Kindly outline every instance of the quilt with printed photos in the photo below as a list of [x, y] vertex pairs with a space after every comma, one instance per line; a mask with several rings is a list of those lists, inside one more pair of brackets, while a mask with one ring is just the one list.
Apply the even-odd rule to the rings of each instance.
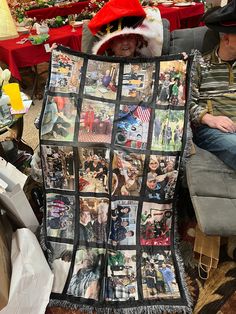
[[183, 265], [177, 249], [176, 212], [175, 204], [178, 194], [180, 164], [186, 141], [188, 79], [191, 61], [185, 62], [180, 55], [148, 59], [144, 58], [131, 58], [100, 57], [75, 52], [60, 46], [52, 52], [49, 77], [45, 93], [40, 125], [40, 141], [45, 197], [45, 209], [42, 244], [55, 277], [49, 305], [102, 313], [134, 313], [191, 312], [191, 303], [185, 283]]

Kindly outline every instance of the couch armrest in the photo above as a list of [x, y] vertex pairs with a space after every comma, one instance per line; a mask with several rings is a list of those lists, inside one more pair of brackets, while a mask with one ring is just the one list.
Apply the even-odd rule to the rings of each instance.
[[169, 20], [168, 20], [164, 18], [162, 19], [163, 29], [163, 42], [162, 51], [162, 55], [167, 55], [169, 54], [170, 42], [170, 24]]

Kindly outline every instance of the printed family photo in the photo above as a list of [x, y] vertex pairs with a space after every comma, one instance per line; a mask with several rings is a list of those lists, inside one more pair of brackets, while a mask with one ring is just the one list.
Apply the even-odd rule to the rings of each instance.
[[178, 171], [176, 169], [175, 171], [176, 157], [174, 156], [150, 155], [146, 185], [146, 196], [150, 199], [160, 200], [161, 201], [173, 198], [178, 175]]
[[122, 79], [122, 90], [121, 99], [126, 101], [133, 102], [140, 102], [145, 101], [143, 102], [151, 101], [151, 98], [153, 90], [153, 84], [155, 68], [155, 63], [141, 63], [139, 64], [124, 64], [124, 73]]
[[46, 199], [46, 203], [47, 215], [46, 219], [47, 231], [48, 236], [72, 239], [74, 236], [74, 222], [75, 204], [75, 200], [74, 196], [54, 194], [55, 193], [48, 193]]
[[52, 257], [51, 268], [54, 275], [53, 285], [52, 290], [52, 292], [57, 293], [62, 293], [67, 279], [71, 264], [73, 251], [73, 245], [64, 243], [50, 242], [50, 249], [52, 253]]
[[138, 294], [136, 276], [136, 251], [132, 250], [128, 250], [124, 251], [120, 250], [108, 250], [108, 264], [106, 286], [105, 293], [105, 297], [106, 301], [117, 301], [138, 300]]
[[115, 103], [107, 103], [86, 99], [84, 99], [82, 105], [82, 110], [80, 116], [80, 125], [79, 136], [78, 138], [79, 142], [94, 142], [109, 143], [111, 142], [111, 138], [115, 108]]
[[111, 218], [109, 240], [111, 244], [115, 246], [120, 245], [134, 245], [136, 242], [136, 222], [138, 206], [138, 202], [130, 200], [121, 200], [117, 201], [113, 201], [111, 204]]
[[86, 77], [84, 92], [85, 94], [106, 99], [116, 99], [117, 93], [117, 88], [119, 72], [119, 65], [115, 63], [106, 62], [90, 60], [88, 62]]
[[108, 193], [109, 168], [110, 156], [110, 150], [103, 148], [95, 148], [90, 147], [90, 148], [78, 148], [79, 158], [79, 190], [82, 192], [107, 193]]
[[140, 106], [134, 105], [129, 105], [125, 104], [120, 106], [119, 115], [118, 119], [115, 123], [117, 129], [115, 139], [115, 143], [118, 145], [139, 149], [146, 149], [148, 134], [150, 117], [151, 113], [151, 108], [146, 107], [139, 105]]
[[108, 230], [107, 231], [108, 225], [107, 223], [108, 219], [109, 200], [105, 198], [92, 198], [94, 197], [82, 198], [81, 196], [80, 201], [79, 224], [79, 242], [92, 242], [101, 243], [105, 244], [107, 240]]
[[44, 176], [45, 186], [46, 188], [59, 189], [63, 189], [74, 190], [75, 188], [74, 158], [72, 147], [62, 146], [41, 145], [41, 149], [42, 163]]
[[76, 119], [77, 111], [75, 105], [75, 99], [72, 97], [52, 96], [48, 96], [43, 116], [41, 128], [41, 139], [49, 140], [68, 141], [72, 141], [74, 137], [75, 119]]
[[160, 68], [159, 83], [158, 90], [157, 105], [164, 105], [181, 106], [185, 106], [186, 82], [186, 62], [182, 60], [176, 60], [174, 61], [164, 61], [160, 63]]
[[180, 110], [163, 110], [155, 109], [155, 117], [153, 127], [153, 133], [151, 149], [153, 150], [166, 151], [180, 151], [182, 144], [183, 129], [184, 121], [184, 111]]
[[180, 298], [180, 293], [178, 285], [176, 281], [174, 269], [173, 262], [171, 255], [171, 251], [167, 250], [161, 250], [156, 253], [143, 252], [142, 255], [141, 265], [142, 277], [142, 283], [143, 295], [144, 299], [169, 298]]
[[160, 204], [144, 202], [143, 205], [141, 217], [140, 236], [140, 245], [154, 245], [161, 246], [170, 245], [170, 236], [172, 217], [172, 204]]
[[78, 92], [79, 88], [83, 63], [83, 59], [79, 57], [67, 54], [63, 52], [54, 49], [52, 52], [52, 68], [50, 77], [49, 86], [50, 91], [56, 92], [69, 93], [74, 93]]
[[101, 286], [102, 275], [103, 275], [102, 271], [104, 263], [104, 258], [105, 250], [101, 248], [93, 248], [89, 249], [83, 248], [78, 250], [77, 250], [76, 254], [74, 267], [72, 276], [67, 292], [68, 295], [72, 295], [76, 297], [80, 297], [88, 299], [98, 300], [100, 292]]
[[112, 190], [114, 195], [138, 196], [141, 188], [143, 173], [143, 169], [145, 156], [141, 154], [122, 152], [124, 151], [114, 151], [114, 155], [112, 163], [113, 172], [112, 183]]

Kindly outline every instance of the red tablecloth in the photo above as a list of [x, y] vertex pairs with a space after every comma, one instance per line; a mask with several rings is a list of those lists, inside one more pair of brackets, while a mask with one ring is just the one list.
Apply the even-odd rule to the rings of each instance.
[[12, 74], [12, 76], [21, 81], [21, 76], [19, 72], [19, 68], [37, 65], [37, 64], [49, 61], [50, 57], [50, 53], [46, 53], [44, 45], [46, 43], [52, 44], [53, 43], [63, 44], [62, 45], [70, 47], [71, 49], [79, 51], [81, 49], [81, 45], [82, 27], [76, 28], [76, 32], [71, 32], [71, 26], [67, 25], [59, 28], [50, 29], [49, 33], [50, 37], [44, 44], [38, 45], [33, 45], [28, 41], [23, 44], [18, 44], [16, 43], [25, 37], [28, 37], [28, 35], [22, 35], [17, 38], [8, 40], [0, 41], [0, 60], [6, 64], [7, 64]]
[[58, 16], [66, 16], [70, 14], [77, 14], [79, 13], [88, 5], [89, 1], [81, 1], [83, 2], [72, 3], [68, 5], [64, 6], [55, 6], [47, 8], [37, 9], [26, 11], [26, 15], [31, 18], [35, 17], [38, 21], [46, 19], [49, 19]]
[[[194, 5], [183, 7], [175, 7], [177, 6], [165, 7], [161, 3], [158, 7], [160, 11], [162, 17], [168, 19], [170, 22], [170, 29], [171, 31], [176, 29], [188, 27], [193, 27], [198, 26], [199, 22], [199, 18], [201, 17], [204, 12], [204, 7], [203, 3], [195, 3]], [[81, 2], [73, 3], [63, 7], [54, 7], [39, 9], [31, 10], [26, 12], [28, 17], [35, 17], [39, 21], [44, 19], [51, 18], [58, 16], [67, 16], [65, 15], [80, 13], [83, 8], [87, 6], [89, 1], [85, 1]]]
[[204, 11], [204, 4], [202, 3], [194, 3], [193, 5], [181, 7], [174, 6], [168, 7], [166, 7], [162, 5], [158, 5], [158, 10], [159, 8], [162, 18], [168, 19], [170, 23], [170, 31], [172, 31], [176, 29], [185, 28], [189, 28], [199, 26], [200, 17], [203, 15]]

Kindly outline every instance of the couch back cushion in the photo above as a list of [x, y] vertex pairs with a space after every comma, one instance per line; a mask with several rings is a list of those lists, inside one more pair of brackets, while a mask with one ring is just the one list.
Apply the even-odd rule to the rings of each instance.
[[175, 30], [171, 32], [170, 39], [170, 44], [169, 53], [174, 54], [183, 52], [190, 53], [192, 49], [198, 49], [201, 53], [205, 53], [210, 51], [218, 44], [219, 40], [219, 34], [209, 29], [205, 26], [201, 26], [199, 27], [191, 28]]

